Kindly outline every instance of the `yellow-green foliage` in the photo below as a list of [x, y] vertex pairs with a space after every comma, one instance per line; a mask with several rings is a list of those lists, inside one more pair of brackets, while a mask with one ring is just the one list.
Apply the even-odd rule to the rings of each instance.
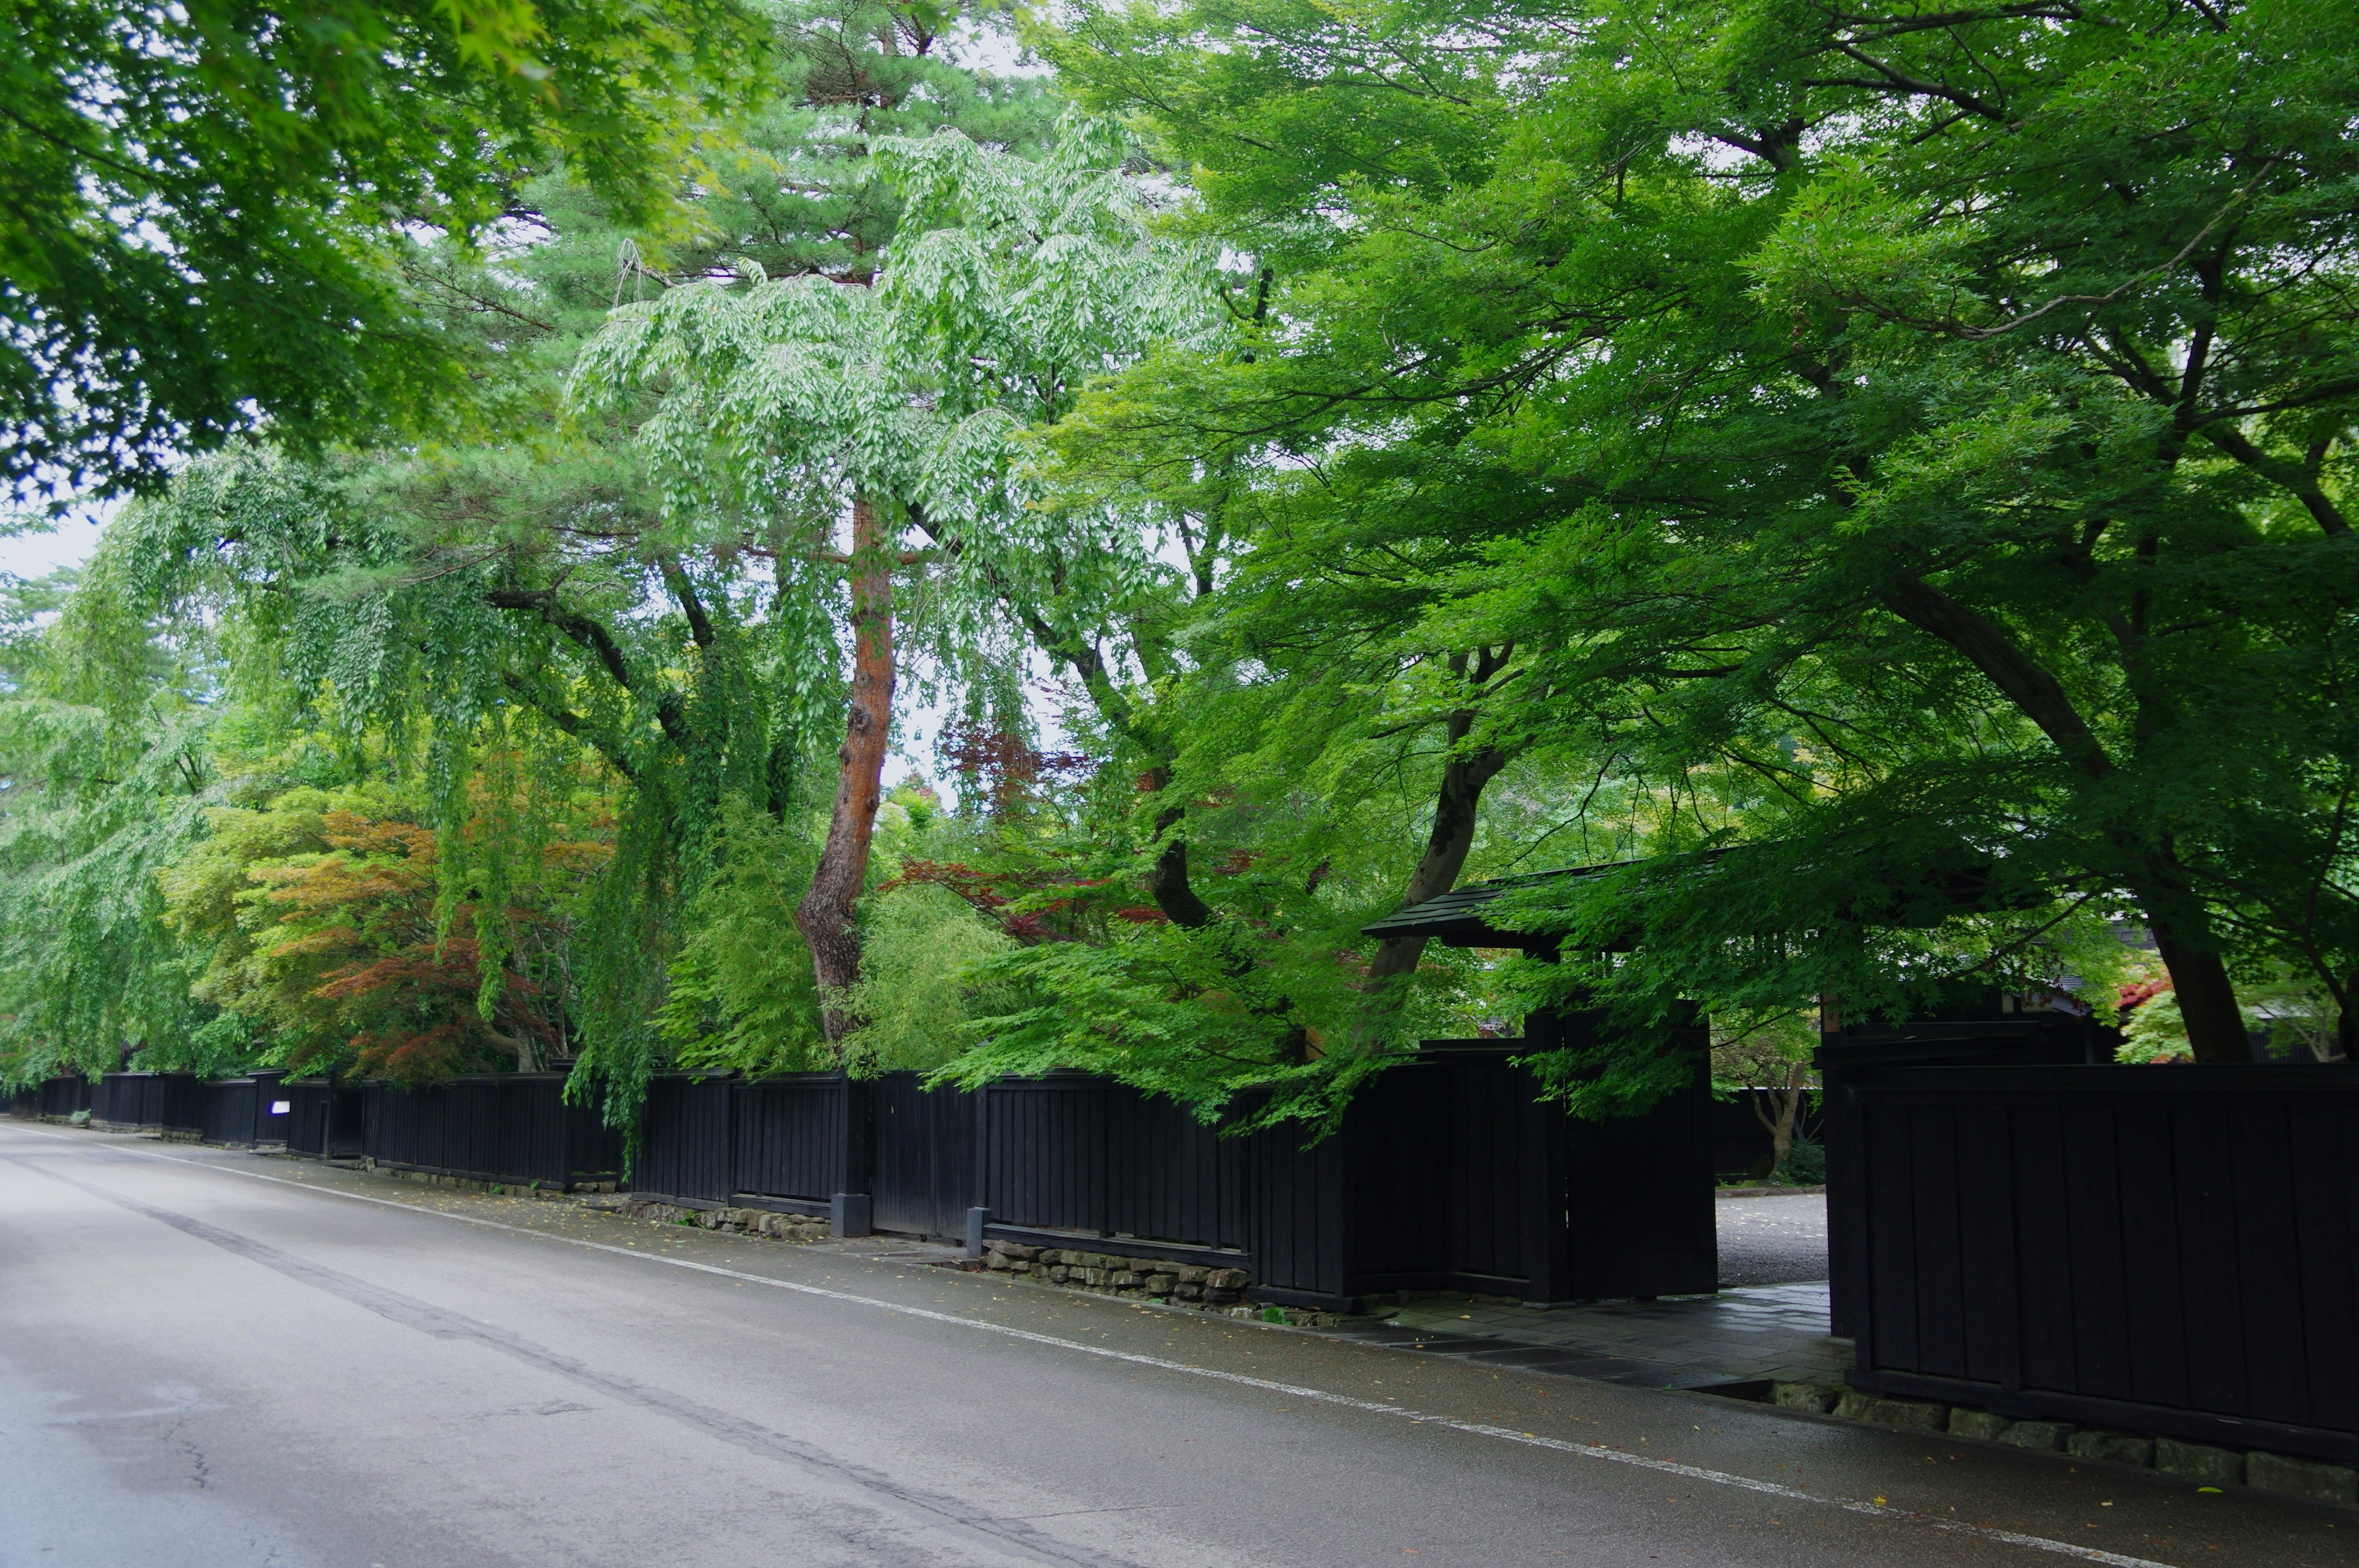
[[679, 1066], [764, 1074], [832, 1066], [821, 1030], [811, 958], [794, 920], [794, 910], [810, 881], [812, 856], [805, 841], [760, 810], [733, 795], [723, 807], [719, 867], [698, 893], [686, 914], [684, 938], [670, 968], [669, 995], [657, 1022]]
[[968, 1044], [964, 1025], [971, 1017], [999, 1011], [1004, 1001], [988, 985], [981, 988], [969, 977], [973, 968], [1016, 946], [956, 894], [939, 885], [919, 883], [875, 895], [867, 902], [862, 924], [862, 978], [847, 995], [848, 1011], [864, 1022], [845, 1042], [847, 1060], [858, 1070], [928, 1069], [944, 1065]]
[[2144, 1065], [2192, 1061], [2192, 1053], [2176, 993], [2166, 990], [2139, 1005], [2131, 1014], [2123, 1044], [2116, 1051], [2117, 1062]]

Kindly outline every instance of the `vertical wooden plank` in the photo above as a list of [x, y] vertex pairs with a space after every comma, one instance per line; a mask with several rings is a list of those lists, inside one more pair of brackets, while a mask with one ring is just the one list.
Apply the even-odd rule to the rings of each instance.
[[1470, 1130], [1480, 1167], [1477, 1222], [1485, 1233], [1484, 1273], [1508, 1280], [1527, 1280], [1532, 1266], [1528, 1249], [1546, 1245], [1537, 1229], [1547, 1195], [1540, 1188], [1542, 1175], [1537, 1165], [1539, 1113], [1524, 1074], [1502, 1062], [1486, 1062], [1474, 1068], [1476, 1122]]
[[1963, 1377], [1967, 1369], [1964, 1290], [1957, 1112], [1951, 1105], [1915, 1107], [1910, 1120], [1914, 1144], [1911, 1152], [1912, 1247], [1910, 1292], [1915, 1310], [1916, 1368], [1934, 1375]]
[[2359, 1346], [2352, 1331], [2350, 1303], [2359, 1299], [2359, 1248], [2354, 1245], [2354, 1204], [2352, 1179], [2359, 1163], [2359, 1128], [2354, 1128], [2354, 1098], [2347, 1093], [2335, 1103], [2291, 1109], [2289, 1149], [2299, 1275], [2297, 1328], [2302, 1340], [2310, 1407], [2306, 1420], [2321, 1425], [2359, 1428]]
[[1495, 1105], [1496, 1130], [1489, 1141], [1499, 1144], [1515, 1143], [1517, 1174], [1499, 1207], [1515, 1214], [1519, 1221], [1513, 1256], [1499, 1259], [1498, 1272], [1523, 1280], [1525, 1299], [1542, 1302], [1569, 1300], [1574, 1291], [1570, 1276], [1567, 1135], [1563, 1108], [1539, 1098], [1539, 1084], [1527, 1073], [1493, 1075], [1506, 1091], [1506, 1103]]
[[2309, 1412], [2308, 1368], [2299, 1336], [2291, 1331], [2299, 1317], [2300, 1242], [2294, 1227], [2289, 1116], [2283, 1105], [2248, 1105], [2231, 1111], [2229, 1120], [2233, 1200], [2239, 1256], [2250, 1414], [2256, 1419], [2302, 1422]]
[[2010, 1125], [2004, 1107], [1975, 1102], [1960, 1109], [1959, 1119], [1961, 1301], [1969, 1378], [2007, 1388], [2021, 1387], [2019, 1318], [2015, 1250], [2016, 1199], [2010, 1148]]
[[1857, 1120], [1864, 1205], [1865, 1275], [1857, 1321], [1864, 1360], [1877, 1368], [1913, 1368], [1920, 1364], [1918, 1321], [1915, 1215], [1917, 1211], [1912, 1106], [1902, 1103], [1863, 1101]]
[[2184, 1375], [2187, 1400], [2192, 1408], [2241, 1415], [2251, 1410], [2250, 1381], [2246, 1374], [2245, 1303], [2239, 1283], [2244, 1257], [2232, 1193], [2234, 1176], [2225, 1102], [2212, 1096], [2177, 1094], [2168, 1098], [2178, 1254], [2184, 1266], [2177, 1290], [2188, 1351]]
[[2051, 1102], [2019, 1104], [2012, 1114], [2018, 1241], [2017, 1255], [2021, 1308], [2022, 1379], [2026, 1389], [2069, 1390], [2078, 1386], [2071, 1238], [2065, 1206], [2067, 1182], [2063, 1152], [2064, 1121], [2059, 1108]]
[[993, 1096], [996, 1086], [986, 1082], [974, 1092], [972, 1104], [974, 1118], [973, 1176], [973, 1205], [996, 1212], [997, 1197], [992, 1159], [992, 1144], [995, 1132]]
[[[2184, 1406], [2188, 1398], [2188, 1353], [2183, 1298], [2178, 1285], [2185, 1266], [2180, 1255], [2176, 1185], [2171, 1172], [2172, 1143], [2166, 1098], [2134, 1092], [2124, 1096], [2114, 1116], [2126, 1299], [2131, 1305], [2121, 1326], [2129, 1363], [2127, 1383], [2130, 1399], [2170, 1406]], [[2129, 1086], [2143, 1090], [2146, 1081]]]

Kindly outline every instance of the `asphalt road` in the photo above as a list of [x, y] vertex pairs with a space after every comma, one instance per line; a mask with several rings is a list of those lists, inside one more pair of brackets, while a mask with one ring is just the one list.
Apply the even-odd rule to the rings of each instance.
[[1718, 1400], [1444, 1362], [1202, 1314], [1136, 1307], [897, 1260], [634, 1222], [560, 1204], [462, 1195], [304, 1163], [0, 1123], [0, 1563], [104, 1568], [789, 1564], [1330, 1565], [1653, 1564], [2346, 1564], [2359, 1560], [2359, 1514], [2238, 1492], [2211, 1495], [2152, 1476], [1832, 1422]]

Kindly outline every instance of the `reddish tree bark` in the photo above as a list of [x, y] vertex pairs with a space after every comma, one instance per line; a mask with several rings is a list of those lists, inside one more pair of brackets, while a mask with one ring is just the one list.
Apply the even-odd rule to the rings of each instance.
[[868, 863], [888, 741], [895, 676], [892, 617], [892, 551], [874, 503], [864, 496], [854, 500], [850, 580], [855, 659], [845, 738], [840, 752], [839, 784], [825, 844], [811, 884], [797, 911], [796, 921], [811, 952], [821, 996], [824, 1033], [831, 1043], [840, 1042], [858, 1022], [840, 1007], [841, 996], [858, 979], [860, 956], [855, 914]]

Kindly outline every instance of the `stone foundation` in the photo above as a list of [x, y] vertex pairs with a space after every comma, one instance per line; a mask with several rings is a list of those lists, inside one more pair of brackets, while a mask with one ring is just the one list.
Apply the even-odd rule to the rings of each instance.
[[616, 1211], [625, 1217], [663, 1223], [692, 1225], [703, 1229], [736, 1231], [796, 1243], [806, 1243], [827, 1239], [831, 1232], [828, 1219], [818, 1216], [736, 1207], [700, 1209], [648, 1199], [627, 1200]]
[[[458, 1176], [445, 1173], [399, 1168], [364, 1159], [360, 1167], [379, 1175], [419, 1184], [496, 1195], [529, 1196], [554, 1200], [576, 1195], [614, 1192], [614, 1182], [578, 1184], [570, 1190], [538, 1183], [495, 1182]], [[257, 1151], [285, 1148], [284, 1144], [257, 1145]]]
[[1250, 1277], [1246, 1271], [1071, 1249], [1046, 1248], [996, 1239], [985, 1242], [984, 1268], [1062, 1287], [1123, 1297], [1226, 1311], [1242, 1303]]
[[1993, 1412], [1919, 1400], [1871, 1396], [1820, 1383], [1777, 1383], [1767, 1397], [1772, 1404], [1909, 1430], [1940, 1433], [2155, 1470], [2212, 1487], [2240, 1485], [2329, 1502], [2359, 1503], [2359, 1472], [2345, 1466], [2110, 1431], [2082, 1429], [2067, 1422], [2012, 1420]]

